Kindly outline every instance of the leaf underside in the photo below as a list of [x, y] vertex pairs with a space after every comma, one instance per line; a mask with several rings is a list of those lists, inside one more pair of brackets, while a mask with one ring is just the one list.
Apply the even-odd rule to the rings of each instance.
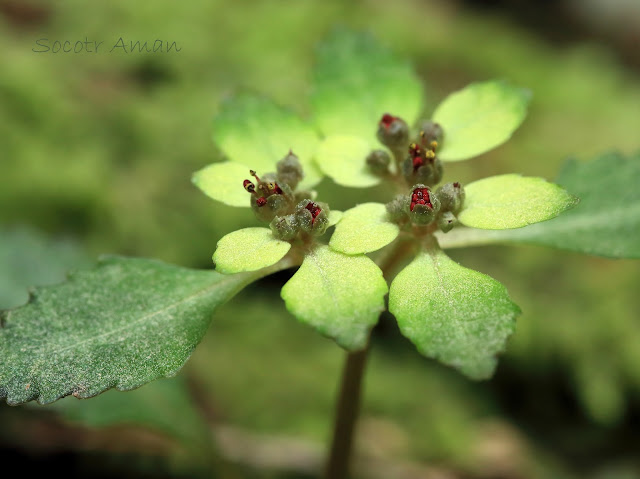
[[12, 405], [34, 400], [46, 404], [68, 395], [84, 398], [92, 397], [110, 388], [129, 390], [161, 377], [174, 375], [181, 368], [205, 333], [215, 309], [260, 275], [256, 273], [228, 276], [211, 271], [187, 269], [148, 259], [109, 257], [102, 260], [95, 269], [70, 274], [67, 282], [34, 290], [27, 305], [0, 313], [0, 396]]
[[439, 249], [422, 253], [398, 275], [391, 284], [389, 296], [389, 311], [395, 315], [402, 333], [413, 342], [422, 354], [454, 367], [467, 376], [477, 380], [489, 378], [494, 372], [497, 362], [495, 355], [504, 350], [507, 338], [514, 330], [516, 317], [521, 311], [510, 299], [503, 285], [484, 274], [462, 267]]

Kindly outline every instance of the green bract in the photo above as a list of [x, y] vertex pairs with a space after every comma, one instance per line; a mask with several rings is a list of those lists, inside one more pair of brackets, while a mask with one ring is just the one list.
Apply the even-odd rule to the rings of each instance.
[[353, 187], [369, 187], [380, 183], [381, 178], [373, 174], [368, 168], [365, 159], [372, 149], [371, 144], [361, 137], [344, 135], [334, 135], [327, 138], [320, 146], [316, 154], [316, 160], [321, 169], [337, 183], [344, 186]]
[[465, 187], [466, 197], [463, 208], [458, 216], [459, 221], [466, 226], [487, 229], [502, 229], [517, 228], [554, 218], [562, 212], [576, 205], [577, 199], [568, 193], [564, 189], [541, 178], [525, 177], [515, 174], [507, 174], [488, 178], [471, 183]]
[[385, 205], [378, 203], [366, 203], [357, 206], [345, 212], [343, 217], [332, 236], [329, 244], [334, 250], [349, 254], [358, 254], [371, 252], [380, 249], [393, 241], [399, 235], [399, 226], [389, 221]]
[[396, 316], [401, 332], [413, 342], [421, 353], [456, 368], [473, 379], [485, 379], [491, 376], [496, 366], [496, 354], [504, 349], [507, 337], [512, 333], [515, 326], [515, 318], [521, 311], [510, 299], [503, 285], [484, 274], [462, 267], [450, 259], [440, 250], [433, 247], [428, 251], [422, 253], [394, 279], [390, 287], [389, 300], [389, 310]]
[[289, 311], [300, 321], [311, 325], [321, 333], [336, 340], [338, 344], [349, 350], [363, 349], [367, 344], [369, 330], [377, 323], [379, 315], [384, 309], [384, 297], [388, 289], [381, 271], [372, 260], [365, 256], [349, 256], [333, 251], [326, 246], [319, 246], [306, 255], [301, 267], [282, 289], [281, 294]]
[[440, 159], [444, 161], [459, 161], [481, 154], [505, 142], [524, 120], [531, 95], [528, 90], [515, 87], [501, 81], [489, 81], [482, 83], [474, 83], [460, 91], [452, 94], [437, 107], [433, 115], [433, 121], [439, 124], [444, 131], [443, 144], [439, 152]]
[[291, 243], [276, 239], [269, 228], [252, 227], [239, 230], [228, 234], [219, 241], [212, 259], [218, 272], [230, 274], [248, 271], [254, 271], [275, 264], [285, 256], [291, 247]]
[[409, 123], [415, 122], [421, 112], [423, 103], [423, 89], [421, 83], [408, 63], [400, 60], [390, 51], [382, 47], [370, 36], [336, 29], [317, 49], [317, 57], [313, 80], [313, 90], [311, 101], [314, 121], [320, 131], [327, 136], [338, 134], [359, 136], [369, 143], [370, 147], [375, 144], [376, 122], [386, 111], [402, 117]]

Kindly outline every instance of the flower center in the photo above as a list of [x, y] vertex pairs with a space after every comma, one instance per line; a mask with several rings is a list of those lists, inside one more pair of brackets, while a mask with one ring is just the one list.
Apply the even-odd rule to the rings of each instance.
[[410, 210], [413, 211], [416, 204], [425, 205], [430, 208], [433, 208], [430, 198], [429, 189], [427, 188], [415, 188], [412, 193], [410, 206]]

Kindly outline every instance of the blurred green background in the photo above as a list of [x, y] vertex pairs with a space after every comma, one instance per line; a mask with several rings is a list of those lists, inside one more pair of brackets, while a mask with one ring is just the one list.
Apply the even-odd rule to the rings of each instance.
[[[444, 96], [472, 81], [503, 77], [534, 92], [529, 117], [509, 143], [475, 160], [448, 166], [446, 176], [463, 181], [511, 171], [553, 179], [562, 161], [571, 155], [586, 161], [610, 149], [630, 153], [640, 150], [640, 4], [633, 0], [506, 2], [338, 0], [311, 1], [107, 2], [0, 0], [0, 308], [24, 303], [28, 286], [62, 280], [64, 270], [89, 266], [96, 255], [110, 253], [154, 257], [187, 266], [208, 268], [216, 241], [230, 230], [255, 224], [250, 211], [215, 204], [189, 183], [192, 172], [221, 157], [211, 142], [210, 122], [221, 99], [240, 88], [260, 92], [306, 116], [314, 46], [335, 25], [373, 32], [380, 41], [412, 61], [425, 84], [427, 116]], [[452, 251], [452, 257], [503, 282], [524, 312], [493, 380], [475, 384], [419, 355], [388, 320], [376, 331], [358, 432], [356, 478], [640, 478], [640, 269], [636, 261], [609, 260], [525, 246]], [[26, 470], [59, 470], [70, 476], [315, 478], [330, 431], [334, 399], [344, 352], [295, 321], [283, 307], [278, 290], [289, 275], [280, 273], [243, 292], [217, 313], [207, 337], [177, 379], [158, 381], [131, 393], [111, 392], [83, 402], [68, 397], [51, 406], [0, 407], [0, 459]], [[39, 39], [105, 41], [101, 53], [33, 53]], [[107, 53], [120, 36], [126, 41], [176, 41], [180, 53]], [[326, 180], [318, 187], [320, 197], [339, 210], [366, 199], [369, 191], [340, 189]]]

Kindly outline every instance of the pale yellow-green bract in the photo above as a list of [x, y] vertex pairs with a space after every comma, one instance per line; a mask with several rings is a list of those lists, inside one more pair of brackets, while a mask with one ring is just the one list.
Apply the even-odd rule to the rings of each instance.
[[277, 105], [270, 100], [256, 95], [242, 94], [233, 97], [223, 103], [213, 122], [213, 140], [230, 161], [245, 165], [261, 174], [276, 171], [276, 163], [292, 150], [298, 157], [304, 169], [304, 178], [299, 186], [300, 190], [310, 188], [320, 182], [321, 176], [312, 159], [320, 140], [315, 130], [295, 114]]
[[443, 161], [460, 161], [479, 155], [505, 142], [520, 125], [526, 116], [527, 108], [531, 96], [530, 91], [513, 86], [501, 81], [490, 81], [481, 83], [474, 83], [461, 90], [450, 95], [437, 107], [432, 119], [443, 127], [444, 137], [437, 156]]
[[328, 218], [328, 223], [327, 227], [330, 227], [335, 225], [339, 223], [341, 220], [344, 214], [342, 211], [334, 210], [330, 210]]
[[243, 188], [243, 180], [250, 178], [249, 172], [250, 168], [239, 163], [226, 161], [224, 162], [211, 164], [204, 168], [194, 173], [192, 177], [192, 182], [208, 196], [213, 199], [230, 206], [243, 207], [250, 207], [250, 202], [249, 193]]
[[486, 379], [492, 375], [496, 365], [495, 355], [504, 350], [507, 337], [514, 331], [515, 318], [521, 311], [510, 299], [504, 286], [486, 275], [460, 266], [439, 249], [422, 253], [394, 279], [389, 292], [389, 311], [395, 315], [402, 334], [411, 340], [422, 354], [456, 368], [472, 379]]
[[409, 63], [400, 59], [392, 52], [378, 43], [372, 36], [336, 29], [318, 46], [313, 81], [311, 101], [313, 117], [318, 128], [324, 135], [344, 134], [358, 136], [375, 145], [375, 136], [378, 122], [385, 112], [401, 117], [410, 125], [416, 121], [423, 108], [423, 86]]
[[348, 254], [358, 254], [371, 252], [380, 249], [393, 241], [399, 235], [399, 226], [389, 221], [385, 205], [378, 203], [364, 203], [345, 212], [343, 217], [332, 236], [329, 244], [332, 249]]
[[276, 263], [285, 256], [291, 247], [290, 243], [275, 238], [269, 228], [252, 227], [234, 231], [221, 238], [213, 255], [213, 260], [216, 266], [216, 271], [227, 274], [258, 270]]
[[381, 178], [373, 174], [367, 167], [366, 160], [368, 154], [372, 151], [371, 144], [361, 137], [345, 135], [333, 135], [325, 139], [318, 148], [315, 158], [317, 164], [321, 170], [338, 184], [349, 187], [369, 187], [380, 184]]
[[282, 289], [281, 294], [289, 311], [300, 321], [313, 327], [322, 334], [334, 339], [339, 345], [349, 350], [359, 350], [366, 346], [369, 332], [378, 320], [379, 315], [384, 309], [384, 298], [388, 288], [381, 271], [372, 260], [363, 255], [350, 256], [334, 251], [325, 245], [317, 247], [306, 255], [301, 267]]
[[465, 186], [466, 197], [463, 208], [458, 217], [459, 221], [466, 226], [485, 229], [504, 229], [517, 228], [554, 218], [562, 212], [576, 205], [577, 199], [559, 186], [537, 177], [525, 177], [515, 174], [507, 174], [487, 178], [477, 181]]

